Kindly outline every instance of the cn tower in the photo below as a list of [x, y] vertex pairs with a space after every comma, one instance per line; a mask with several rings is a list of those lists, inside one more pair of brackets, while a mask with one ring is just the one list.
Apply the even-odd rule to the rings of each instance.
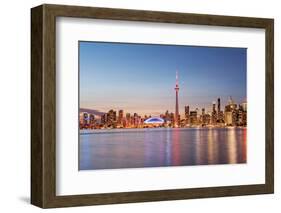
[[175, 113], [175, 126], [179, 126], [179, 111], [178, 96], [179, 89], [178, 78], [178, 72], [176, 72], [176, 84], [175, 88], [176, 94], [176, 98]]

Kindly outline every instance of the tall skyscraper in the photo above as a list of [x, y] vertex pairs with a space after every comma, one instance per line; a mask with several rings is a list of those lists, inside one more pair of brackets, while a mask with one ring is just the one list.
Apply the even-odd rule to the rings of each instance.
[[123, 120], [124, 112], [123, 110], [119, 110], [118, 115], [118, 124], [121, 125]]
[[139, 117], [137, 113], [134, 113], [133, 118], [134, 122], [133, 122], [135, 127], [139, 126], [138, 125], [139, 119]]
[[107, 113], [106, 113], [102, 115], [101, 118], [101, 124], [106, 125], [107, 123]]
[[221, 110], [220, 99], [219, 97], [217, 100], [218, 104], [217, 102], [218, 106], [216, 107], [218, 107], [217, 112], [218, 110], [218, 114], [219, 114]]
[[213, 104], [212, 115], [212, 124], [216, 124], [217, 118], [216, 106], [216, 102], [214, 100]]
[[94, 114], [89, 114], [89, 123], [90, 125], [94, 125], [95, 121], [95, 117]]
[[215, 101], [213, 101], [212, 106], [212, 112], [216, 112], [216, 105]]
[[197, 115], [198, 116], [196, 109], [195, 111], [190, 111], [190, 124], [193, 125], [197, 125], [198, 123]]
[[205, 115], [205, 108], [202, 108], [202, 113], [200, 114]]
[[131, 117], [130, 113], [126, 113], [126, 127], [130, 127], [131, 123]]
[[178, 76], [178, 72], [176, 72], [176, 84], [175, 88], [176, 94], [176, 98], [175, 113], [175, 125], [178, 126], [179, 126], [179, 110], [178, 95], [179, 89]]
[[218, 104], [217, 102], [218, 106], [217, 111], [217, 121], [218, 123], [222, 123], [223, 121], [223, 112], [221, 110], [221, 101], [219, 97], [217, 100]]
[[111, 127], [114, 127], [115, 128], [117, 124], [117, 120], [116, 111], [115, 111], [112, 109], [108, 111], [107, 116], [107, 125]]
[[188, 124], [189, 122], [189, 106], [185, 106], [185, 123]]
[[205, 125], [206, 123], [206, 119], [205, 108], [202, 108], [201, 119], [202, 124]]
[[225, 106], [225, 124], [229, 126], [235, 126], [237, 125], [238, 115], [237, 105], [233, 100], [231, 96], [230, 97], [228, 103], [229, 104]]

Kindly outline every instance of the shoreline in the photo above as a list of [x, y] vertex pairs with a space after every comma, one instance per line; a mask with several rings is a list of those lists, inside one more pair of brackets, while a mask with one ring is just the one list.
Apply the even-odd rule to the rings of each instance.
[[171, 131], [175, 130], [179, 131], [188, 130], [203, 130], [222, 129], [228, 130], [235, 129], [247, 129], [247, 127], [183, 127], [181, 128], [131, 128], [125, 129], [127, 128], [121, 129], [123, 128], [109, 129], [89, 129], [79, 130], [79, 135], [95, 134], [110, 133], [131, 133], [140, 132], [159, 131]]

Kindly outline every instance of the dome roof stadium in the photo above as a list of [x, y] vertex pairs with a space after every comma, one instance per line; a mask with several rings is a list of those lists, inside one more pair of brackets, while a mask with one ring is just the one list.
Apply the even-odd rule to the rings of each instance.
[[143, 122], [146, 124], [163, 124], [164, 122], [164, 120], [162, 118], [158, 117], [151, 117], [153, 118], [149, 118]]

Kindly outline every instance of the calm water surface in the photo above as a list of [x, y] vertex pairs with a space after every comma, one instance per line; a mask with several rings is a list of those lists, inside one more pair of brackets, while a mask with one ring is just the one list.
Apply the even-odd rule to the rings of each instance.
[[80, 142], [79, 164], [80, 170], [105, 169], [129, 168], [172, 166], [202, 165], [219, 164], [225, 164], [246, 163], [247, 146], [246, 141], [247, 128], [187, 128], [185, 129], [152, 129], [118, 130], [98, 131], [91, 134], [80, 134]]

